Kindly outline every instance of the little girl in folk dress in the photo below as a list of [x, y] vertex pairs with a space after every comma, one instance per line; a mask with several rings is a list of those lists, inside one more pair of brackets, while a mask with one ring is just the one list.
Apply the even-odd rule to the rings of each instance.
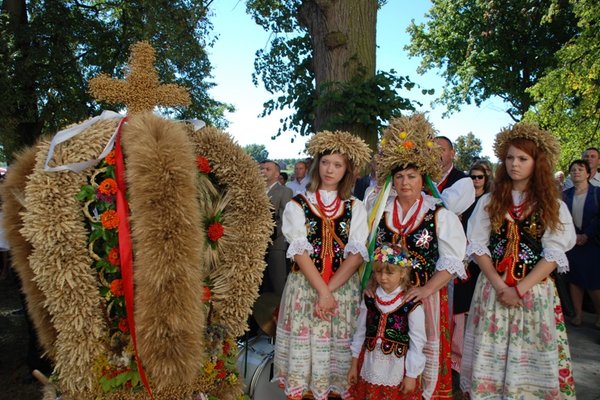
[[425, 319], [423, 308], [420, 302], [405, 301], [405, 293], [411, 286], [411, 270], [415, 261], [408, 258], [400, 248], [389, 244], [384, 244], [375, 250], [373, 269], [375, 279], [378, 285], [373, 298], [365, 295], [361, 304], [357, 330], [352, 343], [352, 365], [348, 375], [348, 381], [352, 386], [350, 391], [356, 400], [370, 399], [395, 400], [421, 400], [419, 377], [424, 370], [426, 358], [423, 351], [426, 342]]

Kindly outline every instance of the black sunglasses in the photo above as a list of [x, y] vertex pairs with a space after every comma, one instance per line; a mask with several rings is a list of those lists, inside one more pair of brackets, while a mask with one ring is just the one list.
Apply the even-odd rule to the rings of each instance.
[[485, 175], [470, 175], [471, 179], [475, 180], [484, 179], [485, 177]]

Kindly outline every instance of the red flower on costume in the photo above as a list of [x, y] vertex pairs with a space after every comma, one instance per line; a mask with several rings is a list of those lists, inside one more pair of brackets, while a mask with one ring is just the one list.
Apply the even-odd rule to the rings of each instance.
[[403, 147], [408, 150], [412, 149], [414, 146], [414, 142], [409, 140], [408, 140], [403, 143]]
[[129, 329], [127, 320], [124, 318], [120, 320], [118, 324], [118, 327], [121, 332], [125, 333], [129, 332]]
[[111, 248], [108, 254], [108, 260], [111, 265], [118, 266], [120, 265], [120, 261], [119, 252], [118, 248], [114, 247], [115, 248]]
[[116, 164], [115, 151], [116, 150], [113, 150], [109, 152], [105, 158], [105, 163], [108, 165], [114, 165]]
[[107, 195], [115, 195], [117, 192], [117, 184], [115, 180], [111, 178], [107, 178], [102, 181], [99, 185], [98, 189], [102, 194]]
[[111, 282], [110, 287], [110, 292], [115, 296], [123, 296], [124, 294], [123, 283], [121, 279], [116, 279]]
[[217, 360], [215, 367], [215, 369], [220, 370], [222, 370], [224, 367], [224, 361], [219, 359], [220, 360]]
[[118, 227], [119, 223], [119, 218], [115, 210], [108, 210], [103, 213], [100, 217], [101, 222], [103, 227], [106, 229], [115, 229]]
[[199, 171], [203, 173], [208, 174], [212, 171], [209, 161], [206, 157], [202, 156], [196, 156], [196, 164]]
[[220, 370], [217, 374], [217, 378], [220, 379], [225, 379], [227, 375], [227, 371], [225, 370]]
[[208, 227], [207, 231], [208, 235], [208, 239], [213, 242], [215, 242], [221, 238], [223, 236], [224, 232], [224, 228], [222, 224], [218, 222], [212, 222]]

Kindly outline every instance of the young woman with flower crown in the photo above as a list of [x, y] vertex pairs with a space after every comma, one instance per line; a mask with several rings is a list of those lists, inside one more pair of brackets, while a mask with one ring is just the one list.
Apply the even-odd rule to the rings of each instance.
[[315, 135], [307, 144], [309, 154], [315, 158], [310, 175], [310, 182], [306, 193], [297, 195], [287, 205], [283, 215], [282, 232], [290, 244], [287, 254], [293, 261], [292, 271], [288, 277], [281, 300], [276, 335], [274, 377], [283, 388], [288, 399], [300, 399], [304, 396], [312, 396], [316, 399], [323, 400], [334, 394], [346, 399], [349, 395], [346, 374], [350, 367], [352, 356], [349, 346], [356, 326], [360, 296], [359, 280], [356, 270], [369, 257], [365, 245], [368, 233], [366, 211], [362, 202], [350, 196], [356, 170], [363, 168], [370, 161], [370, 150], [362, 140], [344, 132], [322, 132]]
[[552, 171], [559, 152], [557, 140], [549, 133], [531, 124], [519, 123], [498, 133], [494, 146], [496, 155], [501, 162], [497, 169], [493, 192], [484, 195], [478, 203], [470, 219], [467, 234], [469, 241], [467, 253], [473, 257], [481, 269], [468, 317], [464, 343], [461, 373], [461, 388], [470, 394], [470, 399], [558, 399], [575, 398], [572, 371], [564, 321], [559, 299], [551, 274], [558, 267], [559, 272], [564, 272], [569, 268], [565, 252], [574, 246], [576, 235], [568, 209], [559, 198]]
[[361, 304], [357, 330], [352, 343], [352, 366], [348, 374], [348, 381], [352, 385], [351, 390], [354, 399], [387, 400], [421, 400], [419, 377], [425, 366], [425, 357], [423, 350], [426, 341], [425, 316], [420, 302], [406, 301], [406, 292], [412, 287], [411, 280], [412, 268], [417, 261], [408, 257], [401, 248], [388, 244], [383, 244], [374, 251], [373, 273], [378, 286], [373, 297], [365, 296]]
[[436, 132], [422, 113], [393, 120], [384, 133], [377, 159], [378, 176], [380, 187], [367, 195], [367, 207], [382, 217], [374, 222], [374, 229], [378, 229], [377, 244], [389, 242], [400, 247], [413, 259], [418, 261], [413, 267], [411, 278], [414, 285], [406, 294], [405, 301], [422, 301], [424, 310], [427, 340], [424, 349], [426, 361], [422, 377], [422, 394], [424, 399], [452, 399], [451, 364], [447, 285], [455, 276], [466, 278], [463, 261], [466, 247], [466, 238], [459, 220], [455, 214], [442, 206], [441, 200], [423, 193], [424, 184], [438, 178], [442, 172], [439, 163], [441, 150], [434, 140]]

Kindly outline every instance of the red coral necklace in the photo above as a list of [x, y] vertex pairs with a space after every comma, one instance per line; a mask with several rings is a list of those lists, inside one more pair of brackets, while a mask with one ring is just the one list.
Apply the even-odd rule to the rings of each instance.
[[336, 197], [329, 205], [325, 205], [321, 199], [320, 193], [318, 189], [316, 192], [316, 198], [318, 206], [320, 211], [323, 216], [329, 219], [333, 217], [337, 212], [341, 203], [340, 197], [337, 194]]
[[405, 292], [401, 290], [395, 297], [390, 300], [386, 301], [382, 300], [377, 294], [375, 296], [377, 303], [383, 306], [388, 306], [396, 302], [404, 293]]

